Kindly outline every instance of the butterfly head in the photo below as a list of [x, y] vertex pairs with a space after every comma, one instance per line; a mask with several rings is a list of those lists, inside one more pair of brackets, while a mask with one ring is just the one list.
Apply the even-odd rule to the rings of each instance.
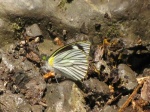
[[44, 66], [41, 67], [42, 71], [45, 73], [49, 72], [50, 71], [54, 71], [53, 64], [53, 62], [54, 58], [49, 58], [47, 62], [46, 60]]

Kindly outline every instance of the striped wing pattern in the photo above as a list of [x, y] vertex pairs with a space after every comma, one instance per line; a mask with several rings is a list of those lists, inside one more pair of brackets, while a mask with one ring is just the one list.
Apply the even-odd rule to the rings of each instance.
[[82, 47], [83, 50], [86, 54], [88, 56], [90, 51], [90, 47], [91, 43], [89, 42], [78, 42], [77, 44]]
[[88, 62], [87, 57], [84, 52], [78, 49], [72, 49], [57, 55], [54, 57], [55, 61], [54, 59], [54, 64], [53, 66], [55, 71], [57, 71], [66, 77], [76, 80], [80, 80], [84, 78], [88, 69]]
[[72, 45], [72, 49], [68, 50], [67, 50], [64, 52], [58, 53], [58, 54], [54, 56], [54, 60], [53, 67], [55, 72], [57, 73], [57, 72], [64, 76], [74, 80], [80, 80], [84, 78], [87, 73], [88, 69], [88, 58], [87, 56], [89, 55], [90, 47], [90, 43], [80, 42], [78, 42]]

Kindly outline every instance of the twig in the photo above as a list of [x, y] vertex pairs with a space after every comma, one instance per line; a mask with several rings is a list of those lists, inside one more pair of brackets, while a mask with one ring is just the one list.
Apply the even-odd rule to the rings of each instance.
[[118, 112], [123, 112], [124, 110], [129, 104], [134, 97], [137, 93], [141, 86], [143, 85], [144, 81], [142, 81], [134, 90], [127, 100], [126, 101], [119, 110]]

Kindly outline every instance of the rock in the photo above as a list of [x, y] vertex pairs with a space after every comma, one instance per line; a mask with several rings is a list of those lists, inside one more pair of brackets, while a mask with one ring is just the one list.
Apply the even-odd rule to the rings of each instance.
[[4, 83], [1, 79], [0, 81], [0, 95], [3, 94], [6, 90]]
[[122, 96], [122, 97], [119, 101], [117, 105], [120, 107], [123, 105], [128, 98], [130, 96], [126, 95], [128, 96]]
[[[101, 25], [101, 30], [103, 35], [106, 35], [106, 37], [111, 36], [110, 33], [115, 36], [128, 37], [133, 40], [132, 38], [135, 38], [140, 35], [140, 37], [144, 38], [149, 37], [150, 33], [145, 29], [149, 29], [150, 23], [147, 18], [149, 18], [149, 3], [148, 1], [140, 2], [142, 1], [132, 0], [134, 1], [126, 0], [127, 1], [122, 0], [118, 2], [118, 0], [106, 1], [108, 0], [101, 1], [97, 0], [91, 1], [84, 1], [82, 0], [69, 2], [65, 0], [51, 1], [47, 0], [43, 1], [39, 0], [35, 1], [30, 1], [24, 0], [20, 1], [14, 0], [8, 0], [4, 2], [3, 0], [0, 0], [0, 14], [2, 17], [0, 21], [0, 27], [2, 26], [0, 33], [2, 32], [2, 35], [0, 37], [1, 42], [0, 44], [5, 43], [12, 41], [12, 36], [14, 32], [16, 33], [14, 29], [19, 30], [23, 29], [24, 25], [23, 23], [22, 26], [18, 23], [14, 22], [18, 17], [22, 18], [30, 18], [28, 19], [34, 18], [34, 20], [36, 20], [40, 21], [39, 18], [41, 18], [44, 20], [48, 19], [47, 23], [40, 22], [43, 26], [44, 29], [50, 20], [53, 25], [53, 29], [57, 30], [58, 29], [62, 34], [62, 29], [68, 30], [67, 31], [67, 38], [69, 34], [73, 38], [75, 34], [80, 32], [80, 28], [83, 23], [86, 23], [86, 26], [88, 26], [88, 35], [89, 33], [93, 38], [93, 32], [95, 32], [95, 23], [100, 23]], [[9, 22], [13, 26], [17, 26], [20, 28], [12, 28], [9, 26]], [[72, 7], [77, 7], [76, 10], [72, 10]], [[6, 20], [4, 19], [8, 18], [11, 20]], [[87, 33], [86, 30], [82, 32]], [[34, 23], [36, 22], [32, 22], [30, 23]], [[25, 21], [22, 22], [26, 23]], [[120, 22], [115, 22], [118, 21]], [[6, 34], [7, 31], [7, 36]]]
[[33, 25], [26, 27], [26, 32], [24, 32], [28, 35], [26, 36], [35, 37], [43, 35], [42, 34], [42, 32], [37, 24], [33, 24]]
[[145, 77], [150, 75], [150, 68], [145, 68], [143, 71], [142, 76]]
[[110, 91], [109, 92], [109, 88], [108, 85], [103, 82], [102, 82], [97, 79], [90, 79], [83, 82], [84, 87], [86, 90], [86, 91], [90, 92], [90, 91], [94, 93], [97, 93], [103, 95], [108, 95]]
[[145, 81], [143, 86], [141, 90], [141, 98], [146, 101], [150, 101], [150, 78], [147, 78], [149, 79], [145, 79], [147, 80]]
[[34, 105], [30, 108], [32, 108], [32, 112], [43, 112], [44, 108], [40, 105]]
[[[5, 66], [6, 71], [7, 69], [9, 70], [8, 72], [0, 73], [1, 75], [2, 73], [1, 77], [4, 80], [9, 81], [7, 82], [8, 87], [12, 92], [16, 92], [17, 90], [17, 93], [19, 92], [25, 95], [25, 96], [30, 102], [32, 104], [38, 103], [41, 99], [43, 95], [44, 91], [46, 87], [46, 83], [43, 78], [40, 74], [38, 67], [37, 67], [32, 63], [26, 59], [26, 60], [23, 61], [24, 57], [20, 56], [16, 60], [13, 56], [13, 53], [8, 53], [3, 51], [2, 54], [2, 62], [1, 66], [4, 66], [5, 64], [6, 68]], [[5, 68], [3, 67], [2, 71]], [[2, 65], [3, 63], [4, 65]], [[10, 75], [10, 79], [9, 77]], [[16, 90], [14, 90], [15, 88]]]
[[[117, 105], [118, 105], [119, 108], [121, 108], [128, 98], [129, 96], [127, 94], [126, 96], [122, 96]], [[123, 111], [124, 112], [132, 112], [133, 111], [133, 107], [131, 106], [126, 107]], [[118, 111], [117, 110], [117, 112], [118, 112]]]
[[0, 51], [0, 64], [2, 60], [2, 55]]
[[81, 26], [80, 31], [82, 32], [80, 33], [87, 34], [88, 34], [89, 31], [88, 30], [87, 24], [84, 22]]
[[30, 112], [31, 111], [31, 107], [30, 106], [22, 95], [18, 94], [13, 94], [9, 91], [8, 90], [5, 94], [1, 95], [0, 96], [0, 103], [1, 101], [0, 106], [2, 111], [5, 112]]
[[11, 61], [11, 57], [8, 56], [10, 55], [8, 55], [3, 52], [2, 55], [2, 61], [6, 66], [9, 70], [9, 71], [13, 71], [15, 67], [12, 60]]
[[[42, 1], [41, 0], [33, 1], [29, 1], [25, 0], [21, 1], [18, 2], [17, 0], [13, 1], [14, 0], [9, 0], [5, 2], [1, 0], [0, 3], [2, 6], [3, 4], [3, 9], [1, 6], [1, 10], [0, 13], [3, 14], [13, 14], [22, 15], [26, 14], [24, 15], [29, 15], [30, 12], [34, 12], [34, 14], [37, 13], [41, 13], [42, 10], [43, 12], [43, 5], [44, 5]], [[9, 7], [11, 8], [8, 8]]]
[[51, 40], [45, 39], [43, 43], [40, 43], [38, 47], [40, 54], [45, 54], [49, 56], [56, 50], [61, 46], [59, 46], [54, 44]]
[[100, 111], [100, 108], [99, 107], [103, 106], [105, 101], [107, 100], [105, 99], [109, 99], [110, 94], [109, 87], [104, 82], [100, 81], [97, 79], [90, 79], [83, 82], [83, 89], [84, 93], [86, 93], [85, 97], [86, 95], [85, 99], [87, 103], [87, 106], [88, 104], [90, 108], [89, 111], [93, 110], [92, 111], [94, 112], [95, 111]]
[[43, 78], [37, 75], [37, 76], [32, 79], [25, 85], [26, 89], [25, 96], [28, 100], [29, 99], [32, 104], [36, 104], [41, 101], [42, 98], [46, 87], [46, 84]]
[[138, 84], [136, 78], [136, 74], [133, 70], [132, 72], [132, 69], [125, 64], [119, 64], [118, 67], [118, 73], [120, 78], [122, 82], [122, 86], [129, 90], [131, 90], [135, 88]]
[[35, 43], [41, 42], [40, 41], [40, 37], [36, 37], [34, 41], [35, 41]]
[[85, 103], [83, 95], [81, 91], [76, 85], [76, 84], [70, 81], [65, 81], [58, 84], [54, 84], [56, 83], [50, 84], [47, 88], [47, 90], [45, 98], [48, 101], [46, 101], [48, 106], [45, 112], [70, 112], [68, 111], [86, 112], [85, 107]]
[[13, 37], [13, 33], [14, 33], [11, 27], [10, 22], [11, 24], [10, 20], [6, 19], [5, 17], [1, 17], [0, 20], [0, 47], [2, 47], [7, 44], [14, 41], [12, 37]]
[[101, 112], [116, 112], [117, 110], [112, 107], [113, 106], [106, 105], [102, 110]]

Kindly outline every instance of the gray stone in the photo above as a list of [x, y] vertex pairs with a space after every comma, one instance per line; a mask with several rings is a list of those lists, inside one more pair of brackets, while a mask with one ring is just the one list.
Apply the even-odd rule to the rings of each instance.
[[120, 107], [125, 103], [129, 96], [128, 95], [126, 96], [122, 96], [122, 97], [119, 101], [117, 105]]
[[120, 77], [122, 82], [122, 86], [128, 89], [129, 90], [131, 90], [135, 88], [138, 84], [136, 78], [136, 73], [129, 67], [125, 64], [119, 64], [118, 67], [118, 71], [119, 77]]
[[145, 81], [143, 86], [141, 90], [141, 98], [144, 100], [149, 102], [150, 100], [150, 78], [147, 78]]
[[27, 99], [29, 99], [32, 104], [35, 104], [41, 101], [42, 98], [46, 87], [46, 84], [43, 78], [44, 77], [37, 76], [36, 77], [32, 79], [25, 85], [26, 89], [26, 94], [25, 95]]
[[[110, 36], [109, 33], [113, 31], [114, 27], [107, 25], [108, 24], [115, 24], [115, 28], [116, 30], [121, 37], [127, 37], [131, 39], [137, 38], [139, 35], [142, 39], [143, 38], [149, 37], [150, 33], [149, 28], [150, 30], [150, 25], [149, 18], [148, 20], [150, 14], [149, 7], [149, 2], [148, 0], [143, 2], [144, 1], [130, 0], [110, 0], [112, 1], [104, 0], [103, 1], [95, 0], [91, 1], [87, 0], [74, 0], [70, 2], [66, 0], [44, 0], [46, 1], [38, 0], [31, 0], [33, 1], [23, 0], [20, 1], [16, 0], [8, 0], [6, 1], [0, 0], [0, 15], [5, 18], [25, 17], [34, 18], [36, 20], [40, 18], [47, 17], [49, 22], [50, 20], [53, 24], [53, 27], [57, 29], [61, 29], [61, 33], [64, 28], [70, 33], [70, 34], [72, 38], [75, 34], [80, 32], [80, 29], [83, 23], [86, 23], [87, 28], [88, 27], [88, 34], [92, 35], [95, 31], [94, 27], [95, 23], [99, 23], [101, 24], [101, 28], [103, 35]], [[8, 42], [12, 42], [12, 39], [9, 38], [12, 37], [14, 28], [11, 29], [11, 25], [12, 26], [18, 27], [16, 29], [23, 27], [18, 25], [20, 24], [14, 23], [15, 19], [10, 21], [10, 20], [5, 21], [4, 19], [0, 19], [0, 27], [7, 33], [7, 35], [5, 35], [6, 33], [2, 33], [0, 37], [1, 42], [6, 44]], [[1, 26], [6, 26], [4, 29]], [[112, 20], [118, 21], [117, 23]], [[87, 32], [83, 32], [83, 33], [87, 33]], [[77, 8], [72, 8], [75, 7]]]
[[33, 25], [26, 27], [26, 32], [27, 36], [34, 37], [41, 36], [42, 34], [42, 33], [38, 25], [37, 24], [33, 24]]
[[[23, 58], [24, 57], [20, 56], [19, 55], [18, 59], [15, 59], [11, 53], [10, 54], [6, 52], [2, 51], [2, 64], [4, 64], [6, 66], [5, 69], [8, 69], [10, 72], [13, 71], [15, 72], [14, 76], [13, 77], [11, 77], [15, 79], [15, 83], [21, 88], [19, 89], [25, 89], [25, 93], [24, 93], [26, 98], [29, 99], [32, 104], [36, 103], [40, 101], [43, 95], [44, 91], [46, 87], [46, 83], [41, 75], [40, 76], [39, 70], [34, 64], [30, 62], [27, 59], [23, 61], [22, 62]], [[5, 74], [6, 76], [4, 77], [7, 77], [7, 74]], [[25, 82], [23, 81], [25, 78]], [[3, 67], [2, 71], [4, 69]], [[4, 49], [6, 49], [5, 47]], [[18, 74], [17, 72], [18, 70]], [[3, 73], [2, 75], [4, 75]], [[25, 87], [27, 88], [24, 88]]]
[[86, 89], [90, 92], [91, 91], [95, 93], [106, 95], [110, 94], [109, 93], [109, 89], [108, 85], [103, 82], [102, 82], [97, 79], [90, 79], [83, 82], [83, 83]]
[[30, 106], [26, 101], [22, 95], [18, 94], [13, 94], [9, 91], [6, 91], [6, 93], [2, 95], [0, 95], [0, 103], [1, 101], [0, 106], [2, 111], [5, 112], [31, 112], [31, 107]]
[[30, 108], [32, 108], [32, 112], [43, 112], [44, 108], [40, 105], [34, 105]]
[[113, 108], [113, 106], [106, 105], [102, 110], [101, 112], [117, 112], [117, 110]]
[[76, 84], [70, 81], [65, 81], [57, 84], [53, 84], [55, 83], [49, 85], [47, 88], [47, 90], [45, 98], [48, 101], [46, 101], [48, 106], [45, 112], [72, 112], [70, 111], [77, 112], [86, 112], [85, 108], [83, 107], [85, 107], [85, 103], [83, 95], [81, 91], [76, 85]]
[[11, 24], [10, 20], [9, 20], [4, 17], [0, 18], [0, 47], [2, 47], [2, 46], [7, 44], [11, 42], [13, 42], [13, 33], [14, 33], [11, 27], [10, 22]]

